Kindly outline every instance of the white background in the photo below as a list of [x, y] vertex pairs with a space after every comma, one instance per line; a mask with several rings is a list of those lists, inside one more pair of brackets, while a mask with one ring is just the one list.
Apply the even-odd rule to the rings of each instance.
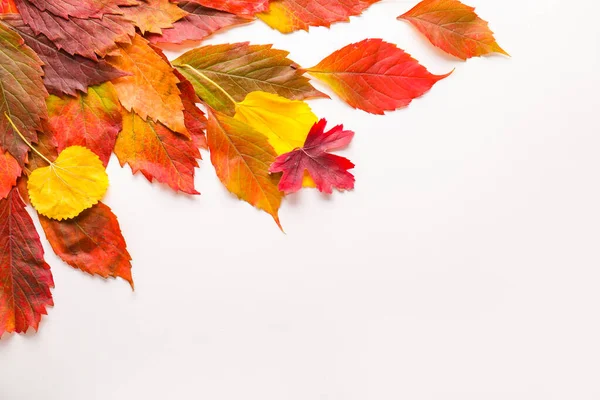
[[356, 191], [327, 198], [310, 189], [286, 200], [280, 215], [286, 234], [280, 232], [269, 216], [230, 196], [218, 181], [205, 153], [197, 177], [198, 197], [178, 196], [161, 185], [152, 185], [112, 159], [109, 168], [112, 186], [106, 201], [118, 215], [134, 261], [135, 293], [125, 282], [92, 278], [61, 263], [44, 240], [48, 261], [53, 267], [56, 305], [42, 321], [40, 332], [21, 336], [5, 335], [0, 342], [0, 400], [149, 400], [180, 399], [235, 400], [375, 400], [600, 399], [600, 73], [598, 1], [470, 0], [512, 58], [495, 56], [460, 62], [438, 51], [407, 24], [394, 18], [415, 5], [416, 0], [378, 3], [350, 23], [283, 36], [259, 22], [215, 36], [209, 43], [250, 40], [290, 50], [292, 59], [308, 67], [338, 48], [369, 37], [381, 37], [407, 50], [434, 73], [456, 72], [406, 109], [377, 117], [352, 109], [337, 99], [310, 102], [316, 113], [357, 132], [351, 147], [340, 153], [355, 161]]

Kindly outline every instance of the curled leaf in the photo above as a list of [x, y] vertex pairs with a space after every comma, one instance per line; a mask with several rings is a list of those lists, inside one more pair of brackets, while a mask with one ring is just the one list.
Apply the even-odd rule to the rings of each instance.
[[86, 209], [90, 208], [100, 200], [106, 192], [108, 187], [108, 177], [103, 165], [98, 156], [86, 148], [79, 146], [71, 146], [62, 151], [54, 162], [47, 167], [39, 168], [33, 171], [28, 180], [28, 190], [31, 203], [38, 212], [47, 217], [59, 220], [74, 218]]

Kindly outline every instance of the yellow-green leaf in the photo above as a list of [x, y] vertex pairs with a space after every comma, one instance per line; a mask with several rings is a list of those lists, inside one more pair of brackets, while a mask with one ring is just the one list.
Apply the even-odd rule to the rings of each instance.
[[39, 168], [33, 171], [28, 180], [28, 190], [31, 203], [38, 212], [47, 217], [59, 220], [74, 218], [82, 212], [96, 204], [106, 193], [108, 186], [108, 177], [103, 165], [98, 156], [88, 149], [81, 146], [72, 146], [63, 150], [56, 159], [47, 167]]

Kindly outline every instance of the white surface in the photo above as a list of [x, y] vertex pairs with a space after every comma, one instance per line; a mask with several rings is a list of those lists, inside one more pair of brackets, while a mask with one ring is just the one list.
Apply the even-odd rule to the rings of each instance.
[[600, 399], [600, 79], [598, 1], [470, 0], [513, 58], [497, 56], [460, 63], [432, 48], [413, 28], [394, 18], [414, 5], [417, 0], [379, 3], [351, 23], [283, 37], [259, 22], [214, 37], [210, 43], [250, 40], [290, 50], [292, 59], [307, 67], [344, 45], [370, 37], [381, 37], [407, 50], [434, 73], [456, 72], [407, 109], [379, 117], [354, 110], [337, 100], [310, 102], [318, 115], [357, 131], [352, 146], [342, 153], [356, 163], [356, 191], [327, 198], [308, 190], [286, 201], [280, 213], [287, 235], [280, 233], [270, 217], [231, 197], [219, 183], [205, 154], [196, 182], [202, 197], [183, 197], [120, 168], [114, 158], [109, 167], [112, 184], [107, 202], [118, 215], [134, 261], [135, 293], [123, 281], [96, 280], [61, 263], [43, 241], [56, 280], [55, 303], [38, 334], [4, 337], [0, 342], [0, 400], [135, 400], [192, 399], [227, 400], [388, 400]]

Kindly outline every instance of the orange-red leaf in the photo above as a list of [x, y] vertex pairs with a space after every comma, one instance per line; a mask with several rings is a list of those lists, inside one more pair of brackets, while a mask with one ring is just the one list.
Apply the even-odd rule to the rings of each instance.
[[18, 12], [13, 0], [0, 0], [0, 13], [16, 13]]
[[508, 55], [498, 44], [488, 26], [488, 22], [478, 17], [473, 8], [464, 4], [457, 0], [424, 0], [412, 9], [398, 18], [407, 20], [429, 39], [431, 43], [446, 52], [464, 60], [473, 57], [491, 53], [500, 53]]
[[187, 15], [187, 13], [169, 0], [148, 0], [141, 2], [138, 6], [132, 7], [122, 7], [121, 9], [125, 17], [133, 21], [135, 25], [139, 28], [143, 35], [147, 32], [160, 34], [163, 28], [173, 28], [173, 23]]
[[268, 168], [275, 159], [276, 154], [268, 142], [265, 136], [244, 123], [227, 115], [209, 110], [207, 133], [208, 146], [210, 151], [211, 161], [219, 178], [229, 191], [250, 204], [269, 213], [281, 228], [278, 212], [283, 197], [277, 186], [279, 178], [269, 174]]
[[266, 10], [269, 4], [269, 0], [191, 0], [190, 2], [196, 3], [206, 7], [215, 9], [239, 15], [250, 16]]
[[349, 190], [354, 188], [355, 177], [347, 171], [355, 166], [347, 159], [327, 152], [328, 151], [345, 147], [349, 144], [355, 133], [351, 131], [343, 130], [343, 125], [338, 125], [325, 133], [325, 128], [327, 121], [322, 118], [319, 122], [315, 123], [309, 132], [303, 147], [281, 155], [274, 161], [269, 170], [272, 173], [283, 172], [279, 185], [279, 189], [287, 194], [298, 191], [302, 188], [305, 171], [309, 173], [319, 191], [331, 194], [333, 188], [340, 190]]
[[120, 57], [109, 57], [109, 62], [118, 69], [131, 73], [132, 75], [119, 78], [113, 81], [120, 101], [124, 108], [129, 111], [133, 110], [143, 119], [150, 118], [155, 121], [160, 121], [171, 129], [182, 134], [186, 134], [183, 111], [183, 106], [177, 85], [179, 81], [173, 73], [173, 69], [165, 59], [152, 48], [145, 39], [136, 34], [130, 45], [124, 44], [119, 46]]
[[259, 14], [258, 17], [273, 28], [278, 30], [283, 33], [287, 33], [299, 30], [307, 30], [311, 26], [322, 26], [329, 27], [333, 22], [349, 21], [349, 17], [358, 15], [371, 5], [380, 0], [276, 0], [271, 2], [268, 12]]
[[13, 186], [15, 186], [18, 178], [21, 174], [22, 170], [19, 164], [8, 152], [4, 153], [0, 152], [0, 199], [6, 198]]
[[193, 141], [170, 130], [162, 124], [144, 120], [133, 112], [125, 112], [123, 116], [123, 129], [117, 139], [114, 151], [122, 165], [129, 164], [133, 173], [140, 171], [151, 182], [155, 179], [160, 182], [167, 184], [176, 191], [180, 191], [190, 194], [198, 194], [194, 187], [194, 168], [198, 166], [196, 159], [200, 159], [200, 154]]
[[421, 96], [426, 92], [438, 81], [450, 75], [434, 75], [429, 72], [407, 53], [392, 44], [379, 39], [367, 39], [358, 43], [351, 44], [335, 52], [321, 61], [317, 66], [307, 69], [311, 75], [326, 83], [344, 100], [353, 107], [375, 114], [379, 114], [407, 106], [413, 99]]
[[83, 212], [74, 219], [59, 221], [45, 217], [40, 215], [40, 221], [48, 240], [56, 254], [68, 264], [85, 272], [94, 275], [98, 275], [105, 278], [112, 277], [120, 277], [126, 280], [133, 288], [133, 282], [131, 272], [131, 258], [126, 248], [126, 244], [121, 231], [117, 218], [108, 206], [100, 202], [91, 208]]
[[44, 252], [34, 225], [16, 188], [13, 188], [6, 199], [0, 200], [0, 252], [0, 336], [5, 332], [26, 332], [28, 328], [32, 327], [37, 330], [42, 315], [47, 314], [46, 307], [54, 305], [50, 289], [54, 286], [50, 268], [44, 260]]
[[70, 146], [78, 145], [86, 147], [96, 153], [106, 167], [113, 150], [116, 138], [122, 127], [121, 107], [112, 84], [108, 82], [101, 85], [89, 87], [88, 92], [84, 94], [78, 93], [76, 97], [59, 97], [52, 95], [47, 100], [49, 116], [49, 125], [56, 140], [59, 152]]

